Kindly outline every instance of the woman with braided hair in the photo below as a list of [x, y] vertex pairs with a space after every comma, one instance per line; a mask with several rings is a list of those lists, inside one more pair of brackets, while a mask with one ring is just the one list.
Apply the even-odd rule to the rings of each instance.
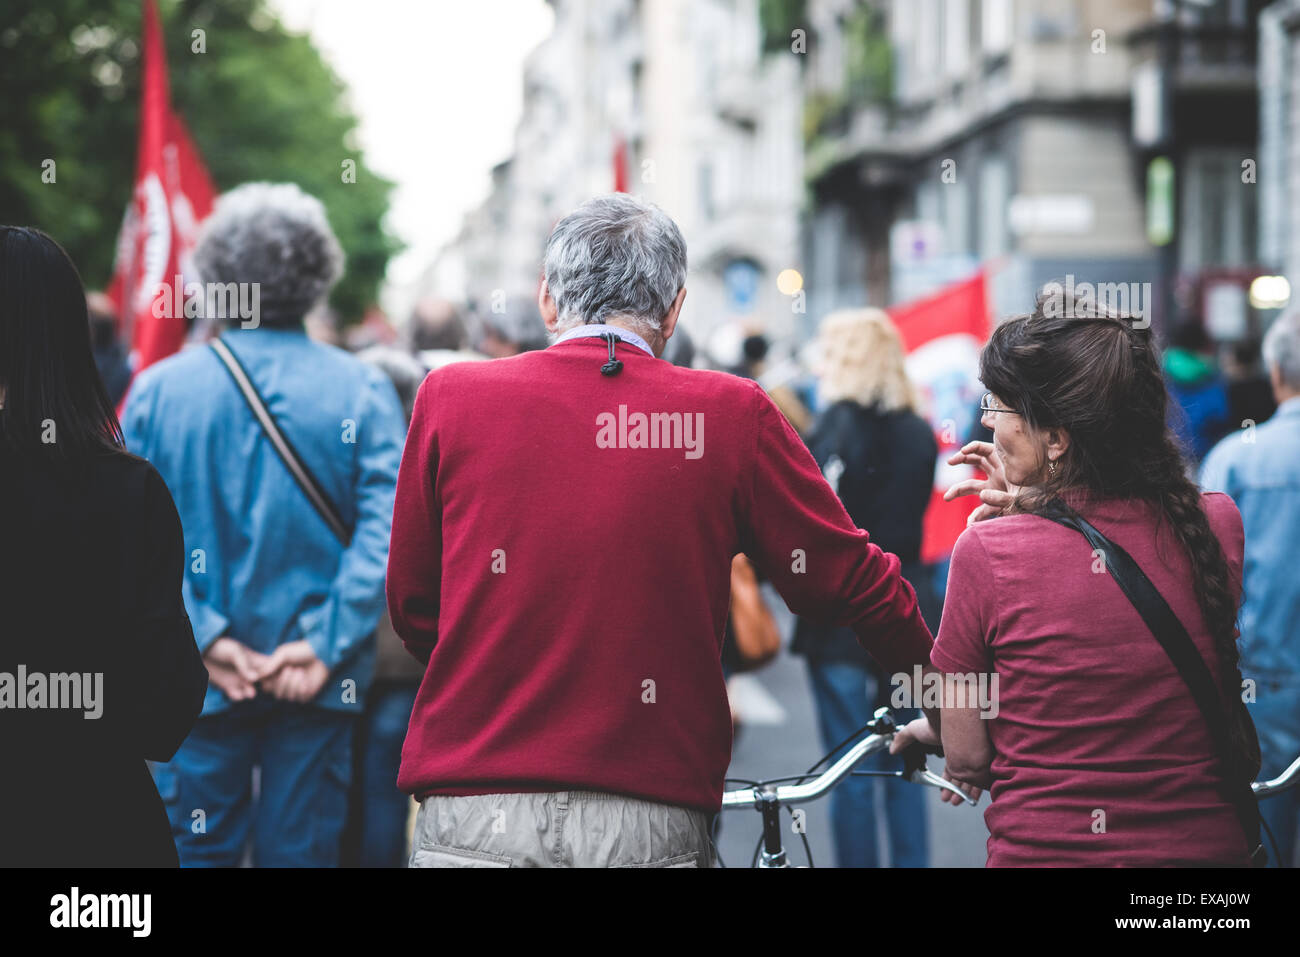
[[[1064, 301], [1057, 294], [1041, 296], [1032, 314], [1008, 319], [995, 330], [981, 355], [980, 376], [986, 387], [983, 420], [994, 441], [968, 443], [949, 462], [978, 466], [987, 477], [954, 484], [945, 498], [976, 494], [981, 501], [953, 552], [947, 599], [931, 662], [947, 675], [941, 726], [949, 776], [975, 797], [990, 789], [988, 866], [1075, 866], [1246, 865], [1249, 843], [1229, 795], [1258, 769], [1258, 746], [1248, 721], [1228, 720], [1232, 758], [1225, 761], [1191, 690], [1157, 637], [1106, 567], [1105, 553], [1074, 529], [1045, 516], [1063, 505], [1131, 556], [1177, 617], [1209, 671], [1224, 715], [1235, 715], [1241, 692], [1235, 621], [1241, 594], [1243, 523], [1233, 500], [1223, 493], [1202, 494], [1187, 476], [1183, 454], [1166, 424], [1167, 395], [1156, 345], [1148, 330], [1082, 301]], [[995, 706], [984, 709], [954, 693], [966, 674], [997, 690]], [[907, 725], [894, 749], [913, 737], [936, 740], [925, 719]]]

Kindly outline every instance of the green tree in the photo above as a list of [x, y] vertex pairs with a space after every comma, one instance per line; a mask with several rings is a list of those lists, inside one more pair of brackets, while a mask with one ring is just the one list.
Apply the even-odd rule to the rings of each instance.
[[[400, 246], [382, 225], [392, 185], [369, 170], [357, 145], [357, 121], [345, 102], [343, 85], [307, 39], [287, 32], [261, 0], [159, 0], [173, 103], [187, 123], [219, 191], [251, 180], [292, 181], [322, 200], [347, 255], [347, 272], [332, 296], [332, 303], [346, 319], [355, 320], [375, 298], [388, 261]], [[5, 0], [0, 6], [0, 222], [38, 226], [67, 247], [90, 287], [103, 286], [110, 277], [116, 236], [133, 187], [141, 73], [141, 0]], [[42, 182], [42, 162], [55, 160], [56, 183]], [[355, 160], [355, 182], [344, 182], [343, 161]], [[201, 30], [205, 52], [196, 52], [195, 30]]]
[[856, 103], [882, 103], [888, 101], [892, 94], [893, 66], [892, 51], [884, 13], [880, 8], [861, 4], [846, 17], [843, 24], [846, 61], [846, 84], [849, 97]]
[[760, 0], [759, 5], [760, 28], [762, 37], [762, 48], [764, 52], [770, 53], [790, 50], [792, 31], [796, 29], [808, 30], [807, 15], [807, 0]]

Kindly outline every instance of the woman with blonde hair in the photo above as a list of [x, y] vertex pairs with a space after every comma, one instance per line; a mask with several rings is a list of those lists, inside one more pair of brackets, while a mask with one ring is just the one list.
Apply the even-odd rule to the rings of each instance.
[[[889, 317], [878, 308], [836, 312], [823, 320], [816, 345], [821, 372], [819, 388], [823, 409], [808, 436], [809, 448], [855, 524], [869, 532], [876, 545], [900, 558], [903, 574], [916, 590], [922, 612], [932, 630], [937, 626], [938, 608], [927, 570], [920, 562], [922, 520], [931, 495], [938, 450], [931, 427], [915, 413], [915, 392], [907, 377], [901, 340]], [[807, 658], [825, 748], [835, 748], [870, 720], [873, 709], [889, 701], [890, 682], [859, 644], [852, 630], [799, 620], [793, 650]], [[831, 813], [839, 866], [873, 867], [879, 864], [876, 835], [874, 783], [871, 777], [848, 778], [831, 796]], [[926, 866], [928, 858], [924, 807], [918, 790], [895, 780], [883, 780], [892, 866]], [[898, 761], [883, 755], [868, 760], [862, 767], [885, 770]]]

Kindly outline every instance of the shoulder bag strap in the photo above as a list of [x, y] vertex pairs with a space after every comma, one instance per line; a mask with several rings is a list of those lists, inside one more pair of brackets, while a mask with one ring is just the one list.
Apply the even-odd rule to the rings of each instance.
[[337, 508], [284, 434], [271, 414], [251, 378], [233, 352], [223, 340], [216, 338], [210, 342], [210, 347], [226, 368], [280, 458], [306, 497], [345, 547], [350, 544], [351, 535]]
[[[1102, 556], [1109, 572], [1168, 655], [1191, 692], [1205, 720], [1227, 777], [1237, 765], [1232, 756], [1226, 715], [1212, 675], [1187, 631], [1161, 594], [1130, 555], [1059, 499], [1050, 503], [1042, 516], [1081, 533]], [[1253, 862], [1263, 854], [1257, 801], [1248, 782], [1228, 779], [1230, 797], [1245, 832]]]

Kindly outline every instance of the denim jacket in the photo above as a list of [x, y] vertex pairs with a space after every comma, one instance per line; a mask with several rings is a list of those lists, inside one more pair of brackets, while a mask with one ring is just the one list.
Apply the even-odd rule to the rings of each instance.
[[1245, 534], [1244, 597], [1239, 620], [1242, 673], [1245, 677], [1266, 676], [1300, 681], [1300, 396], [1283, 402], [1269, 420], [1223, 439], [1208, 455], [1201, 469], [1201, 484], [1206, 490], [1227, 492], [1236, 503], [1242, 515]]
[[[228, 330], [222, 337], [243, 364], [278, 424], [354, 532], [346, 549], [308, 500], [274, 450], [225, 367], [209, 347], [192, 347], [143, 371], [131, 387], [122, 422], [128, 449], [151, 461], [166, 481], [183, 522], [187, 567], [182, 596], [201, 652], [220, 636], [229, 636], [266, 655], [279, 645], [305, 638], [332, 674], [313, 704], [337, 710], [358, 710], [373, 670], [375, 628], [385, 609], [384, 582], [396, 478], [405, 436], [404, 418], [392, 383], [381, 373], [338, 349], [311, 341], [300, 329]], [[204, 704], [204, 715], [230, 707], [230, 701], [212, 684]]]

